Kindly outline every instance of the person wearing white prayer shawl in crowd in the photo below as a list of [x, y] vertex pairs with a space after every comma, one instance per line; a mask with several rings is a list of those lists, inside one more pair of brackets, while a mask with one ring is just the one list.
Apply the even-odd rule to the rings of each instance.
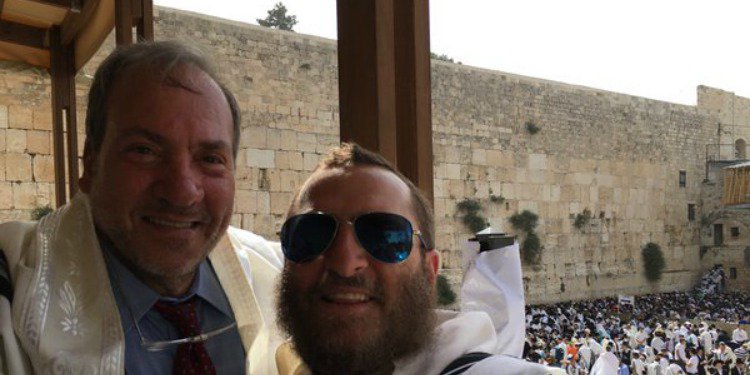
[[717, 348], [714, 352], [716, 356], [719, 360], [723, 361], [724, 367], [729, 369], [733, 368], [736, 362], [737, 358], [735, 354], [732, 349], [727, 346], [722, 340]]
[[698, 374], [699, 370], [700, 363], [700, 359], [695, 348], [689, 348], [689, 359], [685, 366], [686, 374]]
[[[434, 224], [428, 201], [415, 186], [382, 157], [355, 144], [345, 144], [331, 150], [295, 195], [280, 234], [282, 246], [286, 259], [279, 288], [277, 305], [279, 324], [292, 340], [277, 350], [276, 359], [282, 374], [361, 374], [436, 375], [442, 373], [458, 359], [470, 360], [464, 374], [538, 374], [559, 373], [561, 369], [551, 369], [507, 355], [489, 355], [498, 347], [497, 334], [489, 316], [482, 311], [454, 312], [434, 309], [435, 288], [439, 259], [434, 242]], [[517, 312], [522, 322], [523, 309]]]
[[646, 360], [645, 356], [643, 353], [639, 353], [635, 352], [633, 358], [633, 374], [636, 375], [646, 375], [646, 364], [645, 360]]
[[679, 337], [679, 341], [675, 347], [675, 359], [680, 365], [684, 365], [688, 360], [686, 349], [686, 341], [684, 336], [680, 335]]
[[666, 372], [667, 369], [671, 361], [672, 361], [672, 357], [671, 353], [666, 350], [665, 350], [661, 352], [661, 355], [659, 361], [659, 365], [661, 372], [662, 373]]
[[663, 331], [659, 330], [658, 330], [656, 331], [655, 332], [654, 337], [651, 341], [651, 346], [655, 351], [660, 352], [666, 348], [666, 344], [663, 339], [664, 335]]
[[[282, 265], [281, 250], [252, 233], [227, 227], [233, 211], [235, 164], [240, 136], [240, 111], [231, 93], [219, 81], [206, 57], [192, 47], [173, 42], [158, 42], [119, 47], [99, 66], [91, 86], [86, 117], [86, 135], [80, 191], [67, 204], [37, 222], [13, 222], [0, 225], [0, 246], [8, 259], [14, 290], [12, 318], [16, 336], [3, 333], [4, 351], [11, 373], [120, 374], [171, 373], [179, 368], [222, 374], [274, 374], [273, 348], [277, 346], [274, 323], [273, 285]], [[161, 312], [182, 308], [186, 317], [197, 311], [197, 317], [181, 325]], [[8, 309], [0, 310], [0, 318], [11, 318]]]
[[589, 371], [593, 362], [592, 359], [592, 351], [587, 342], [584, 341], [578, 352], [579, 358], [580, 363], [581, 361], [581, 367]]
[[684, 375], [685, 373], [683, 369], [677, 364], [675, 363], [671, 363], [666, 369], [666, 370], [663, 375]]
[[741, 345], [746, 341], [748, 340], [748, 335], [746, 331], [738, 326], [733, 330], [732, 335], [732, 341], [740, 345]]
[[606, 351], [600, 355], [590, 371], [590, 375], [617, 375], [619, 367], [619, 360], [612, 352]]
[[714, 339], [708, 328], [704, 328], [699, 338], [701, 347], [702, 347], [705, 352], [709, 352], [713, 350], [714, 348]]
[[587, 338], [587, 342], [589, 346], [591, 349], [593, 358], [597, 359], [601, 354], [604, 350], [604, 349], [600, 343], [592, 336], [591, 336]]
[[655, 357], [655, 361], [648, 364], [647, 363], [646, 370], [646, 374], [649, 375], [661, 375], [662, 373], [660, 362], [661, 357], [658, 353]]

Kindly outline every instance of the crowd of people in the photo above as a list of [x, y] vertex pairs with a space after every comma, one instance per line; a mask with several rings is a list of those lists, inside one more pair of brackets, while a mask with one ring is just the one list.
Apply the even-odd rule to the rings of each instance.
[[[696, 287], [691, 292], [674, 292], [638, 296], [634, 305], [620, 305], [615, 297], [544, 305], [528, 306], [526, 312], [527, 335], [524, 356], [527, 360], [561, 368], [569, 374], [595, 374], [597, 360], [606, 361], [621, 374], [654, 375], [699, 374], [750, 374], [747, 366], [750, 343], [747, 332], [736, 323], [747, 324], [750, 319], [750, 293], [725, 292], [723, 269], [716, 267], [704, 275]], [[724, 331], [713, 322], [725, 322], [737, 327], [730, 332]]]

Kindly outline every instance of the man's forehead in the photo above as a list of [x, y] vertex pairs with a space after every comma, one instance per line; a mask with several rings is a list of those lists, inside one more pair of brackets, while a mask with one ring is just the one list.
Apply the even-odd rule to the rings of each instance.
[[408, 186], [393, 173], [383, 168], [375, 166], [351, 166], [342, 168], [324, 168], [317, 171], [303, 184], [300, 191], [298, 208], [300, 212], [315, 209], [335, 209], [341, 211], [352, 211], [349, 213], [363, 213], [357, 211], [368, 211], [381, 210], [389, 212], [411, 211], [411, 200]]

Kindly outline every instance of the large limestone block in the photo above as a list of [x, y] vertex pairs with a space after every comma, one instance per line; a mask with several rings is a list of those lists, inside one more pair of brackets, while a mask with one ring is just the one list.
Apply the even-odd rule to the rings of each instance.
[[31, 156], [27, 154], [11, 153], [6, 154], [5, 176], [7, 181], [20, 181], [27, 182], [32, 180], [32, 173]]
[[275, 168], [276, 165], [275, 160], [275, 153], [273, 150], [269, 150], [255, 149], [250, 148], [246, 150], [246, 160], [247, 166], [253, 167], [264, 168]]
[[6, 137], [6, 150], [9, 152], [18, 153], [22, 153], [26, 152], [27, 144], [27, 131], [20, 129], [9, 129], [5, 131]]

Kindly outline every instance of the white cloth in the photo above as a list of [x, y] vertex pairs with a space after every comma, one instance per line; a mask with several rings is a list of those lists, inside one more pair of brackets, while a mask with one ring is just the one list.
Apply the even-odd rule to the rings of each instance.
[[[457, 313], [452, 311], [438, 310], [438, 325], [435, 331], [435, 342], [416, 355], [396, 362], [396, 368], [393, 375], [412, 375], [416, 374], [437, 375], [454, 360], [464, 354], [471, 352], [481, 352], [492, 353], [497, 346], [498, 337], [493, 326], [490, 318], [486, 313], [477, 311]], [[500, 373], [510, 375], [541, 375], [555, 373], [550, 368], [508, 356], [499, 355], [490, 357], [477, 363], [468, 370], [464, 375], [494, 375]]]
[[651, 347], [658, 353], [662, 351], [662, 350], [666, 348], [666, 344], [665, 343], [660, 337], [657, 336], [652, 339], [651, 343]]
[[685, 369], [688, 374], [697, 374], [698, 372], [699, 360], [698, 356], [694, 355], [692, 355], [686, 365], [685, 364]]
[[659, 375], [661, 372], [661, 368], [658, 362], [654, 362], [649, 364], [646, 366], [647, 371], [647, 375]]
[[700, 342], [705, 352], [712, 351], [714, 348], [714, 340], [711, 333], [709, 331], [705, 331], [701, 333], [700, 338]]
[[619, 360], [613, 353], [609, 352], [603, 352], [598, 358], [594, 364], [591, 370], [590, 375], [617, 375], [619, 367]]
[[[482, 252], [475, 255], [466, 267], [461, 289], [461, 311], [484, 311], [490, 316], [498, 337], [497, 346], [491, 352], [520, 358], [523, 352], [525, 336], [525, 304], [521, 264], [518, 243], [506, 247]], [[467, 251], [478, 251], [478, 247]]]
[[733, 331], [732, 336], [732, 340], [733, 342], [741, 344], [748, 340], [748, 335], [746, 331], [738, 327]]
[[[119, 314], [110, 286], [106, 268], [95, 232], [86, 195], [78, 194], [69, 204], [48, 215], [39, 222], [15, 222], [0, 224], [0, 246], [8, 259], [15, 292], [12, 308], [12, 323], [18, 341], [3, 338], [7, 357], [19, 355], [28, 357], [35, 373], [49, 373], [124, 374], [124, 341]], [[280, 340], [276, 330], [273, 315], [274, 282], [282, 266], [282, 257], [278, 247], [249, 232], [231, 228], [210, 256], [219, 280], [235, 313], [239, 332], [248, 355], [247, 370], [254, 374], [275, 373], [273, 353]], [[21, 375], [30, 371], [12, 373]]]

